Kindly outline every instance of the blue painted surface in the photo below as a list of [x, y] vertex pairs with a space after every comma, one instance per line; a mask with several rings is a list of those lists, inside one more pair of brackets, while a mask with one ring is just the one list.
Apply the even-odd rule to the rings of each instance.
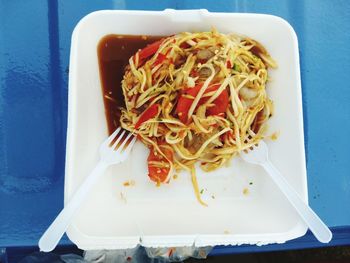
[[316, 248], [332, 246], [339, 246], [350, 245], [350, 227], [332, 227], [331, 230], [333, 234], [333, 238], [330, 243], [326, 244], [319, 243], [309, 230], [304, 237], [292, 240], [284, 244], [275, 244], [263, 246], [242, 245], [237, 247], [231, 246], [215, 246], [209, 255], [215, 256], [229, 254], [245, 253], [264, 252], [272, 251], [291, 250], [301, 249], [308, 248]]
[[[183, 9], [193, 9], [204, 8], [210, 11], [225, 12], [251, 12], [277, 15], [289, 21], [296, 31], [299, 39], [301, 62], [305, 135], [310, 205], [329, 225], [340, 231], [342, 243], [350, 243], [350, 208], [348, 204], [350, 199], [350, 86], [350, 59], [349, 55], [350, 31], [350, 1], [280, 1], [276, 0], [262, 1], [232, 1], [220, 0], [182, 1], [178, 0], [148, 1], [101, 1], [97, 0], [89, 1], [38, 1], [0, 0], [0, 247], [12, 247], [35, 246], [39, 237], [63, 206], [63, 193], [64, 165], [67, 110], [67, 92], [70, 39], [73, 28], [82, 17], [95, 10], [110, 9], [162, 10], [166, 8]], [[298, 241], [293, 241], [283, 245], [268, 246], [262, 249], [283, 249], [321, 245], [306, 236]], [[248, 250], [253, 252], [260, 249], [256, 247], [218, 247], [218, 254]], [[71, 244], [68, 239], [64, 238], [60, 244]]]

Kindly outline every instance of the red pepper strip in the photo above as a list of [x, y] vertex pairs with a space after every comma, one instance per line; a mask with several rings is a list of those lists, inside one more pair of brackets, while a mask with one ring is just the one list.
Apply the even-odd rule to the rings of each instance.
[[160, 106], [157, 104], [153, 104], [142, 113], [140, 117], [135, 126], [135, 129], [138, 129], [141, 125], [143, 123], [156, 116], [158, 113]]
[[[187, 124], [189, 120], [188, 121], [187, 115], [190, 108], [196, 95], [197, 95], [203, 84], [199, 84], [193, 88], [189, 88], [184, 91], [184, 94], [194, 97], [193, 99], [181, 95], [177, 104], [176, 111], [181, 122]], [[225, 88], [221, 93], [213, 102], [214, 106], [207, 108], [206, 114], [207, 116], [224, 114], [228, 106], [229, 100], [228, 93]], [[206, 89], [205, 94], [217, 90], [221, 84], [216, 84], [211, 86]], [[206, 102], [210, 97], [200, 98], [198, 105], [199, 106]]]
[[184, 42], [182, 44], [181, 42], [180, 48], [182, 49], [186, 49], [191, 47], [191, 45], [187, 44], [189, 43]]
[[199, 72], [197, 70], [193, 69], [192, 70], [190, 73], [190, 76], [195, 78], [195, 77], [199, 76]]
[[145, 59], [155, 54], [164, 40], [165, 39], [161, 39], [148, 45], [144, 48], [139, 51], [138, 50], [139, 58], [139, 65], [141, 65]]
[[162, 63], [163, 63], [163, 62], [167, 57], [166, 55], [159, 53], [156, 60], [153, 65], [156, 66]]
[[[148, 170], [149, 174], [148, 175], [150, 179], [158, 184], [165, 182], [166, 179], [170, 171], [170, 165], [168, 160], [172, 161], [173, 163], [173, 151], [167, 147], [164, 147], [165, 144], [158, 143], [158, 146], [162, 152], [166, 157], [166, 158], [158, 152], [155, 151], [154, 147], [150, 148], [150, 153], [147, 160], [148, 162]], [[160, 162], [164, 162], [169, 164], [169, 167], [157, 167], [153, 165], [155, 164], [149, 163], [153, 161]]]
[[234, 136], [231, 130], [229, 131], [228, 131], [225, 133], [221, 135], [220, 136], [221, 141], [223, 142], [227, 139], [234, 138]]
[[[167, 59], [168, 54], [170, 53], [171, 49], [169, 48], [165, 54], [159, 53], [157, 57], [155, 62], [154, 62], [153, 66], [156, 66], [162, 63], [163, 63], [164, 60]], [[172, 63], [172, 57], [170, 63], [171, 65]]]
[[184, 124], [188, 123], [188, 120], [187, 115], [190, 108], [192, 104], [193, 100], [193, 99], [182, 96], [185, 95], [189, 95], [193, 97], [195, 97], [199, 91], [202, 86], [202, 84], [201, 84], [192, 88], [188, 88], [184, 90], [183, 94], [181, 95], [177, 104], [176, 111], [181, 122], [186, 123]]
[[228, 93], [226, 89], [224, 89], [221, 93], [213, 102], [214, 105], [215, 103], [215, 106], [209, 107], [207, 108], [206, 115], [210, 116], [213, 115], [223, 115], [223, 117], [225, 113], [229, 103], [229, 98]]
[[226, 63], [226, 67], [228, 68], [232, 68], [232, 65], [230, 61], [228, 60]]

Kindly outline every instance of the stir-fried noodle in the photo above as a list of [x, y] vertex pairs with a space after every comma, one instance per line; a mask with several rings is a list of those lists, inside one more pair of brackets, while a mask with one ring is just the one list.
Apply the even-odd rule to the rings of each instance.
[[211, 171], [225, 164], [229, 159], [255, 144], [263, 138], [267, 120], [273, 115], [273, 105], [266, 93], [266, 84], [268, 80], [268, 67], [275, 68], [276, 64], [262, 45], [252, 39], [234, 34], [223, 34], [214, 30], [210, 32], [189, 33], [185, 32], [164, 38], [140, 50], [130, 58], [122, 83], [122, 87], [127, 109], [122, 109], [121, 123], [122, 127], [137, 134], [140, 140], [151, 149], [148, 161], [149, 177], [158, 184], [170, 181], [173, 170], [188, 170], [192, 175], [192, 180], [197, 198], [201, 202], [194, 170], [194, 165], [197, 160], [204, 171]]

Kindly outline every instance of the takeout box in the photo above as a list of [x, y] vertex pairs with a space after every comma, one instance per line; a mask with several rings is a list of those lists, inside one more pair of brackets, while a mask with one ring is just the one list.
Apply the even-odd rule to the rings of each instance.
[[[245, 163], [238, 157], [233, 159], [231, 165], [210, 173], [206, 173], [197, 168], [197, 175], [200, 189], [203, 189], [202, 197], [209, 204], [206, 208], [197, 202], [191, 184], [190, 175], [184, 172], [169, 184], [157, 187], [148, 179], [146, 161], [148, 149], [139, 142], [134, 148], [130, 158], [124, 163], [111, 167], [97, 184], [81, 208], [67, 232], [69, 238], [81, 249], [112, 249], [131, 248], [140, 244], [147, 247], [203, 246], [224, 245], [281, 243], [304, 235], [307, 228], [283, 195], [260, 167]], [[267, 141], [270, 151], [271, 160], [307, 203], [307, 189], [304, 144], [301, 90], [297, 37], [292, 27], [284, 20], [275, 16], [258, 14], [212, 13], [205, 10], [168, 10], [160, 11], [100, 11], [89, 14], [80, 21], [73, 31], [70, 60], [68, 121], [65, 185], [65, 204], [98, 161], [98, 147], [107, 136], [107, 129], [98, 64], [97, 45], [102, 37], [109, 34], [148, 35], [168, 35], [183, 31], [207, 31], [214, 27], [224, 33], [232, 32], [248, 36], [262, 43], [279, 65], [278, 69], [270, 70], [269, 74], [272, 79], [267, 88], [269, 96], [274, 100], [275, 114], [269, 121], [269, 132], [279, 132], [280, 136], [276, 141]], [[130, 180], [135, 182], [134, 186], [125, 187], [123, 183]]]

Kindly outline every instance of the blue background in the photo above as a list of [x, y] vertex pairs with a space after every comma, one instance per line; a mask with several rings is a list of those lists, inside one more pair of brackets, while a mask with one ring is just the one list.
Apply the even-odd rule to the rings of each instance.
[[[201, 0], [197, 1], [164, 0], [160, 1], [126, 1], [122, 0], [108, 1], [38, 1], [0, 0], [0, 248], [35, 246], [40, 236], [63, 207], [64, 164], [67, 117], [67, 91], [71, 34], [78, 21], [87, 14], [95, 10], [111, 9], [162, 10], [166, 8], [181, 9], [193, 9], [204, 8], [214, 12], [243, 12], [272, 14], [282, 17], [293, 26], [298, 36], [300, 50], [306, 156], [307, 162], [309, 200], [312, 207], [334, 232], [334, 239], [331, 245], [342, 244], [350, 244], [350, 64], [350, 1], [311, 0], [305, 1], [280, 1], [276, 0], [256, 1]], [[305, 237], [280, 245], [273, 245], [260, 248], [253, 246], [229, 247], [217, 247], [212, 254], [216, 254], [320, 246], [309, 233]], [[61, 245], [71, 245], [66, 237], [61, 240]]]

